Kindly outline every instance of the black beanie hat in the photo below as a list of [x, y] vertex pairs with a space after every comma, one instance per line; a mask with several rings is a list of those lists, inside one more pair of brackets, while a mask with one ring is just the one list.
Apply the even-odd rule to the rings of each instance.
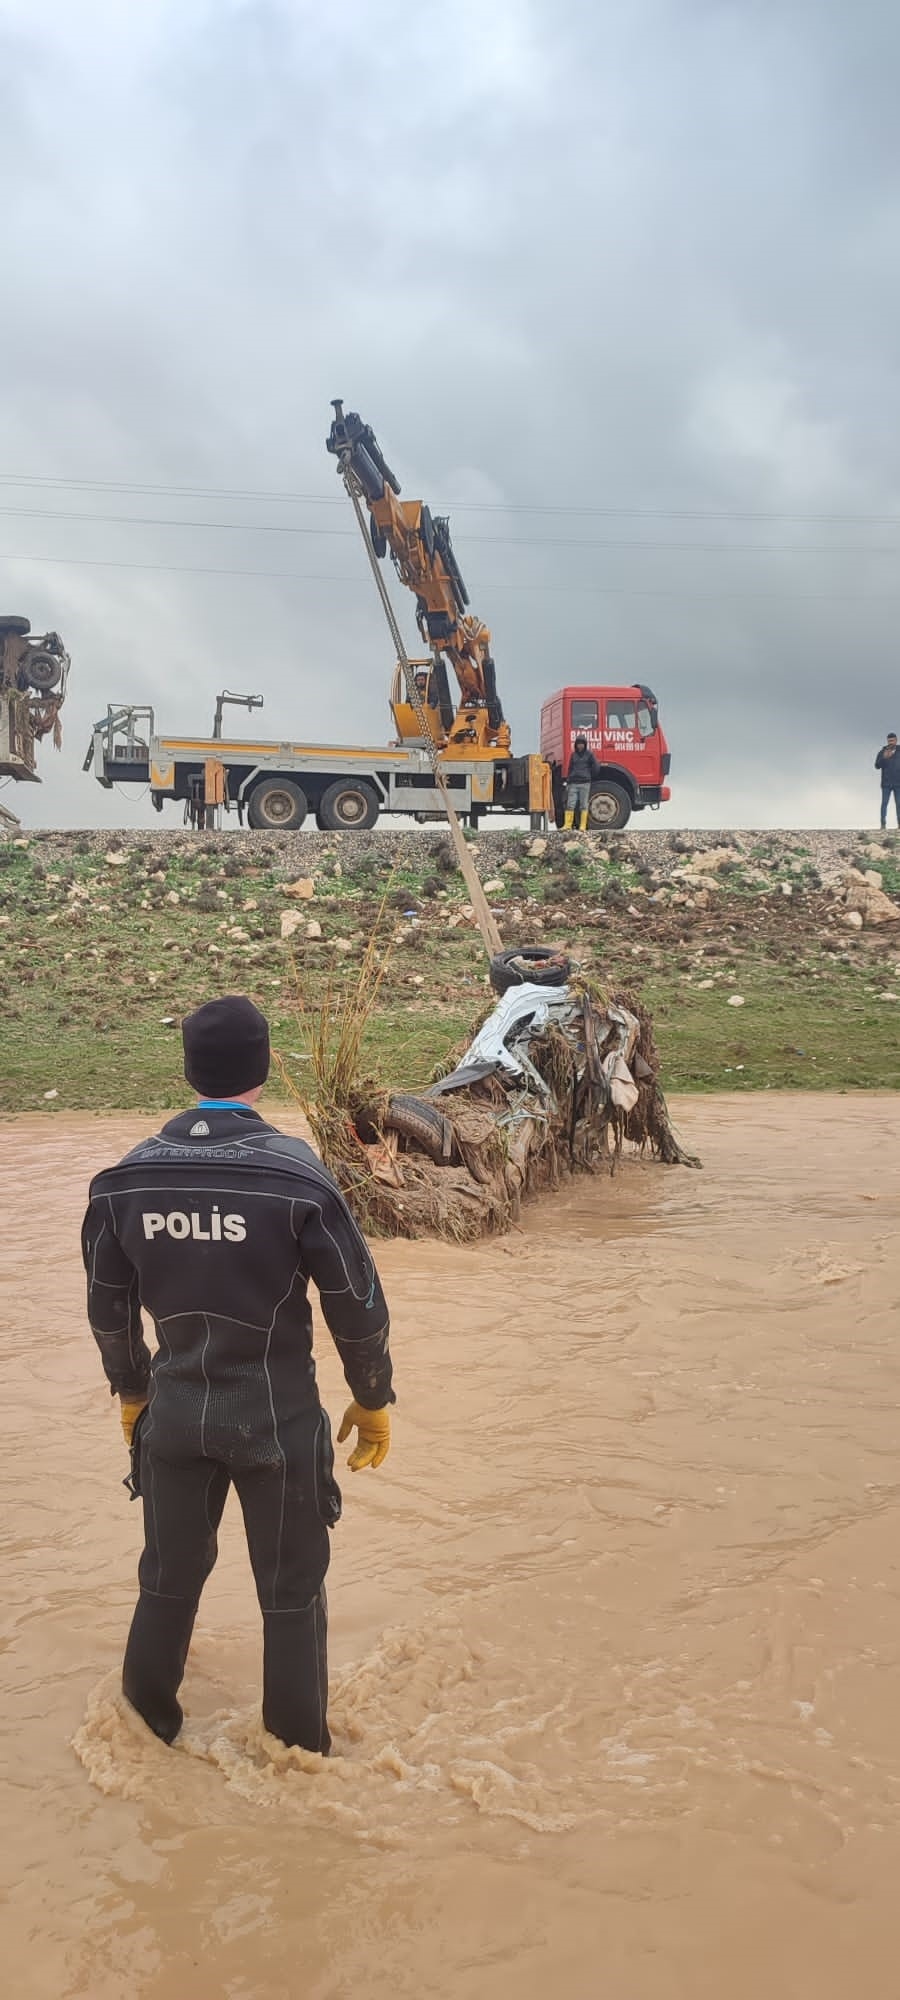
[[185, 1078], [201, 1096], [213, 1098], [239, 1095], [265, 1082], [270, 1066], [269, 1030], [265, 1016], [244, 996], [230, 995], [203, 1005], [182, 1022]]

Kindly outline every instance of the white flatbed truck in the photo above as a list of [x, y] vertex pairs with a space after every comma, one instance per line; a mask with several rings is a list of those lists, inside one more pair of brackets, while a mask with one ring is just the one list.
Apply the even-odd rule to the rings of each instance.
[[[427, 748], [408, 743], [381, 747], [175, 735], [158, 734], [151, 707], [111, 707], [94, 728], [84, 766], [107, 790], [120, 783], [148, 786], [154, 807], [161, 811], [166, 801], [183, 802], [186, 821], [200, 828], [220, 825], [222, 812], [236, 812], [241, 824], [274, 832], [299, 829], [312, 814], [320, 829], [356, 831], [373, 827], [383, 812], [444, 821], [446, 815]], [[474, 826], [486, 811], [527, 813], [536, 827], [544, 826], [549, 802], [544, 760], [536, 756], [455, 760], [444, 757], [440, 765], [458, 815]], [[259, 704], [259, 697], [219, 697], [218, 721], [223, 698]]]

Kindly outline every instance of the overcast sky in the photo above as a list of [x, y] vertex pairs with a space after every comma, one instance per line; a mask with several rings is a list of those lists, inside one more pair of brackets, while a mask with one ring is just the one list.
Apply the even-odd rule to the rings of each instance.
[[148, 801], [104, 792], [80, 771], [91, 723], [110, 701], [152, 702], [162, 729], [207, 727], [221, 686], [264, 693], [264, 734], [386, 741], [390, 646], [359, 540], [323, 443], [336, 394], [372, 423], [407, 495], [447, 509], [474, 608], [492, 628], [501, 692], [519, 750], [536, 748], [541, 698], [566, 681], [644, 680], [655, 686], [673, 753], [673, 803], [641, 825], [864, 825], [878, 818], [874, 753], [900, 716], [896, 662], [900, 604], [900, 138], [896, 113], [900, 9], [878, 0], [328, 0], [0, 0], [2, 308], [0, 312], [0, 606], [62, 633], [73, 659], [62, 755], [43, 745], [41, 784], [0, 793], [29, 825], [159, 825]]

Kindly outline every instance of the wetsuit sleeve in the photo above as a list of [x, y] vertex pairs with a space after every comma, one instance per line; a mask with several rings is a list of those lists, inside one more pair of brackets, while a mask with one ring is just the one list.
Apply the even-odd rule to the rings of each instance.
[[115, 1235], [109, 1201], [102, 1196], [91, 1199], [82, 1230], [82, 1252], [87, 1278], [87, 1312], [91, 1329], [100, 1351], [103, 1367], [113, 1393], [137, 1398], [147, 1393], [151, 1356], [143, 1337], [137, 1273]]
[[304, 1209], [298, 1238], [306, 1271], [319, 1292], [323, 1314], [336, 1345], [352, 1395], [365, 1408], [378, 1409], [396, 1400], [392, 1385], [392, 1365], [389, 1347], [389, 1313], [372, 1256], [337, 1188], [332, 1193], [325, 1191], [315, 1205]]

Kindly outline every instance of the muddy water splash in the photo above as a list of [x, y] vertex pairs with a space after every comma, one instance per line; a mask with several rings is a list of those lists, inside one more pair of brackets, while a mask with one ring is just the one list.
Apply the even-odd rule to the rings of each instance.
[[[0, 1638], [3, 1938], [7, 1989], [24, 2000], [298, 2000], [452, 1994], [455, 2000], [589, 2000], [746, 2000], [893, 1994], [900, 1828], [898, 1517], [900, 1510], [900, 1348], [897, 1341], [898, 1105], [891, 1099], [740, 1098], [685, 1105], [685, 1134], [707, 1160], [702, 1177], [627, 1162], [616, 1182], [583, 1186], [530, 1212], [520, 1233], [494, 1246], [387, 1245], [380, 1259], [394, 1310], [399, 1398], [394, 1451], [383, 1475], [349, 1479], [331, 1575], [333, 1759], [287, 1751], [262, 1731], [258, 1708], [260, 1635], [238, 1512], [230, 1501], [185, 1683], [186, 1732], [173, 1752], [152, 1740], [118, 1694], [118, 1662], [132, 1604], [140, 1519], [124, 1493], [121, 1443], [83, 1315], [76, 1240], [87, 1177], [147, 1127], [134, 1119], [23, 1121], [1, 1128], [3, 1377], [0, 1429], [5, 1584]], [[333, 1353], [319, 1332], [320, 1382], [333, 1412], [344, 1394]]]

